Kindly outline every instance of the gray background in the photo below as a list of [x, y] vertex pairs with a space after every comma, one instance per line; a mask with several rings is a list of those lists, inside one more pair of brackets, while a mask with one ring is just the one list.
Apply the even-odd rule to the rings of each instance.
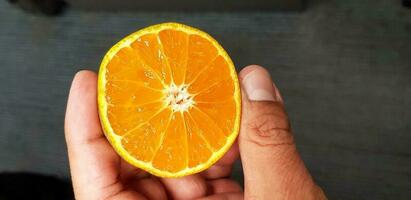
[[411, 10], [401, 7], [400, 0], [353, 0], [327, 1], [311, 0], [305, 12], [193, 12], [189, 13], [167, 12], [87, 12], [70, 8], [63, 16], [52, 18], [28, 14], [0, 0], [0, 171], [30, 171], [68, 177], [68, 167], [63, 132], [63, 124], [66, 100], [71, 80], [75, 72], [84, 68], [96, 70], [102, 57], [109, 47], [126, 35], [145, 26], [166, 21], [177, 21], [201, 28], [216, 37], [232, 56], [238, 70], [249, 64], [259, 64], [267, 67], [284, 96], [293, 127], [298, 147], [311, 173], [331, 199], [411, 199]]

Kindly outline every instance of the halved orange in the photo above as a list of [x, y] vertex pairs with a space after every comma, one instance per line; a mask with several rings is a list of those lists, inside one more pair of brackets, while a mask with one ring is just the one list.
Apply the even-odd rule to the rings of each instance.
[[197, 29], [179, 23], [164, 23], [142, 29], [126, 37], [111, 48], [105, 56], [100, 67], [98, 83], [98, 100], [100, 119], [106, 136], [113, 147], [122, 158], [137, 167], [161, 177], [177, 177], [192, 174], [206, 169], [222, 157], [232, 144], [239, 132], [240, 114], [240, 92], [238, 80], [234, 65], [225, 51], [210, 35]]

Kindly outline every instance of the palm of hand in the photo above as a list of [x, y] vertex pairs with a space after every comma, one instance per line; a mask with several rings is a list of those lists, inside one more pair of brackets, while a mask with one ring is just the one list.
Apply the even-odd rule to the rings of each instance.
[[[98, 115], [96, 98], [97, 78], [96, 74], [90, 71], [82, 71], [76, 75], [71, 88], [66, 113], [65, 130], [72, 178], [75, 196], [77, 200], [113, 199], [209, 199], [297, 199], [327, 199], [322, 190], [315, 183], [305, 166], [296, 149], [281, 95], [272, 82], [268, 71], [259, 66], [252, 65], [241, 70], [239, 77], [242, 84], [242, 115], [240, 133], [237, 141], [222, 159], [206, 171], [197, 174], [175, 179], [159, 178], [150, 175], [124, 162], [116, 153], [106, 139], [101, 128]], [[239, 185], [228, 178], [234, 161], [238, 158], [241, 153], [244, 178], [244, 193]]]
[[202, 173], [174, 179], [162, 178], [158, 178], [151, 175], [130, 165], [124, 161], [118, 156], [105, 138], [99, 122], [96, 100], [96, 74], [87, 71], [83, 75], [78, 77], [79, 80], [74, 81], [70, 94], [66, 116], [66, 137], [73, 183], [76, 199], [165, 199], [169, 198], [176, 199], [218, 199], [223, 198], [238, 199], [242, 199], [242, 194], [241, 187], [235, 182], [229, 179], [233, 162], [238, 158], [238, 144], [234, 144], [232, 149], [218, 162], [213, 166]]

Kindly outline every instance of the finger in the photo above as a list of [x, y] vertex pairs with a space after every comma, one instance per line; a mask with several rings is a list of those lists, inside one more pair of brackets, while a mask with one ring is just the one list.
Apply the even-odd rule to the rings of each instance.
[[130, 187], [134, 190], [144, 195], [147, 199], [151, 199], [160, 200], [167, 199], [167, 195], [162, 184], [161, 183], [157, 178], [151, 177], [149, 178], [137, 179], [137, 178], [133, 181], [129, 181]]
[[211, 167], [200, 175], [198, 174], [176, 179], [163, 179], [162, 181], [166, 187], [172, 197], [176, 199], [190, 199], [197, 198], [203, 196], [207, 193], [207, 185], [205, 181], [201, 176], [211, 179], [215, 179], [221, 177], [226, 177], [230, 175], [232, 166], [235, 161], [239, 155], [238, 144], [239, 143], [235, 142], [230, 149], [215, 165]]
[[104, 136], [99, 121], [96, 99], [97, 77], [95, 73], [90, 71], [82, 71], [77, 73], [72, 83], [67, 105], [65, 121], [65, 134], [68, 151], [71, 173], [76, 199], [104, 199], [108, 196], [119, 192], [122, 188], [118, 181], [119, 173], [118, 171], [120, 160], [107, 141]]
[[243, 200], [244, 198], [244, 196], [242, 192], [236, 192], [234, 193], [227, 193], [217, 194], [209, 196], [202, 198], [196, 199], [199, 200]]
[[[256, 199], [273, 199], [272, 195], [276, 193], [276, 198], [281, 199], [293, 197], [296, 199], [308, 199], [309, 197], [302, 198], [298, 195], [303, 194], [313, 188], [314, 184], [296, 149], [287, 116], [284, 109], [282, 99], [278, 90], [272, 82], [268, 71], [259, 66], [254, 65], [247, 67], [240, 72], [240, 78], [242, 85], [242, 121], [240, 134], [238, 139], [245, 179], [245, 197], [252, 197]], [[298, 191], [292, 191], [293, 187], [298, 187]]]
[[161, 179], [162, 182], [166, 188], [169, 195], [174, 199], [195, 199], [203, 196], [206, 195], [207, 191], [207, 186], [205, 180], [198, 174], [193, 174], [195, 175], [190, 175], [185, 177], [177, 178], [165, 178]]
[[218, 180], [212, 180], [207, 182], [209, 190], [208, 188], [210, 194], [227, 193], [237, 192], [241, 192], [242, 190], [241, 186], [237, 183], [232, 180], [228, 179], [216, 179]]
[[208, 169], [201, 173], [201, 175], [207, 179], [216, 179], [228, 177], [231, 175], [232, 168], [234, 163], [238, 158], [239, 156], [239, 152], [238, 143], [237, 141], [233, 143], [233, 144], [229, 151], [218, 161], [212, 166]]

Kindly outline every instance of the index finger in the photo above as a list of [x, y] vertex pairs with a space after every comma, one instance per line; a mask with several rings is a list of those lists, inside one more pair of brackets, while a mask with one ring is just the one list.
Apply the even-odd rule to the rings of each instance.
[[79, 71], [73, 80], [68, 100], [65, 121], [65, 134], [68, 151], [73, 187], [76, 195], [76, 199], [104, 199], [104, 196], [121, 189], [119, 184], [117, 184], [119, 177], [119, 171], [120, 159], [111, 147], [105, 138], [99, 122], [97, 103], [97, 76], [94, 72], [88, 71]]

